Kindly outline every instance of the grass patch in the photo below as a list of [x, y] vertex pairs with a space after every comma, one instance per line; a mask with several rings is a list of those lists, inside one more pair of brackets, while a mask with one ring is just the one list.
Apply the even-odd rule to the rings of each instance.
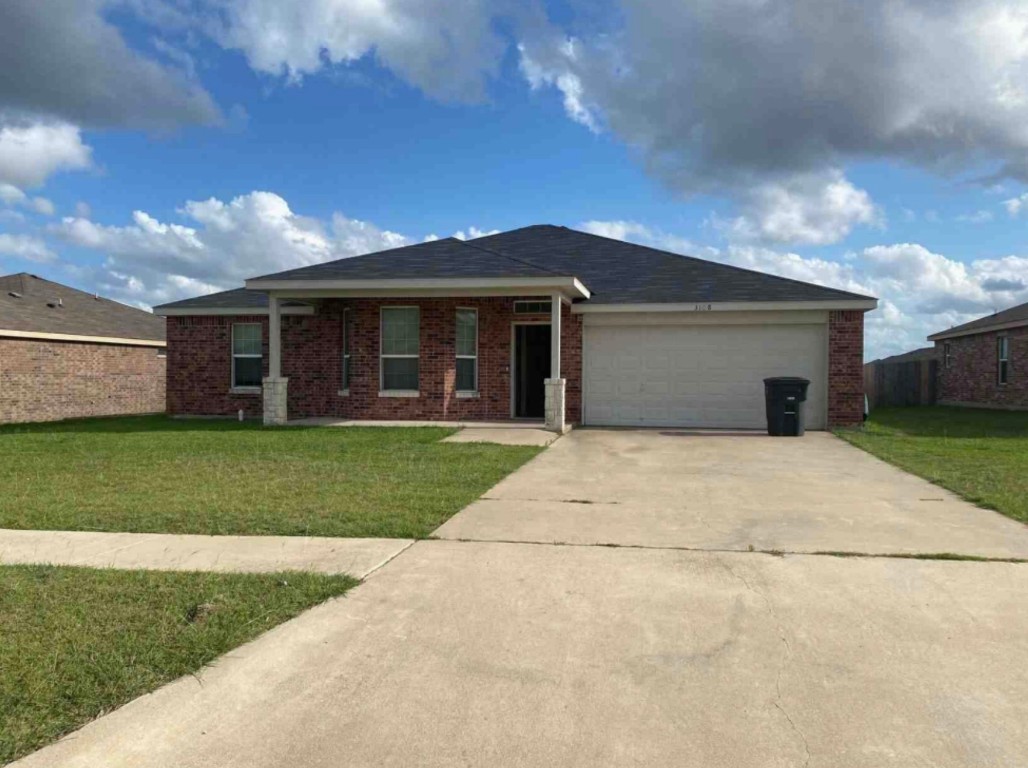
[[167, 682], [202, 668], [220, 655], [318, 603], [342, 593], [358, 582], [348, 577], [300, 573], [252, 575], [126, 571], [44, 566], [0, 566], [0, 764], [13, 760]]
[[934, 406], [904, 408], [883, 408], [875, 410], [863, 430], [840, 430], [837, 435], [874, 455], [956, 493], [980, 506], [995, 510], [1022, 522], [1028, 522], [1028, 412], [1016, 412]]
[[176, 420], [161, 416], [147, 416], [0, 427], [0, 527], [20, 529], [421, 538], [543, 449], [535, 447], [438, 442], [456, 430], [440, 428], [328, 428], [306, 427], [265, 428], [256, 423], [214, 420]]

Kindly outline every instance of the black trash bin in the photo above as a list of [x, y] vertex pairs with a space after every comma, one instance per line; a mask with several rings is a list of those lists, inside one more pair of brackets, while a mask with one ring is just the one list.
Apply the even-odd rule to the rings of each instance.
[[773, 436], [802, 436], [804, 432], [803, 403], [805, 402], [809, 380], [799, 377], [773, 377], [764, 379], [768, 433]]

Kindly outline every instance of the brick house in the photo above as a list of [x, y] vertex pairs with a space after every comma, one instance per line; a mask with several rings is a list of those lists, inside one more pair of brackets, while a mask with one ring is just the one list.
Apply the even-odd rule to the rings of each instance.
[[165, 320], [153, 314], [26, 273], [0, 277], [0, 423], [49, 421], [67, 418], [161, 412], [165, 410]]
[[566, 424], [761, 428], [765, 425], [763, 378], [794, 374], [811, 380], [806, 412], [808, 429], [861, 423], [863, 412], [863, 318], [876, 299], [543, 224], [466, 241], [450, 238], [253, 278], [243, 288], [163, 305], [154, 310], [168, 319], [168, 412], [175, 415], [249, 415], [273, 424], [296, 418], [470, 420], [540, 419], [559, 432]]
[[1008, 309], [929, 336], [929, 340], [934, 342], [939, 355], [938, 384], [938, 401], [942, 404], [995, 408], [1028, 409], [1028, 302]]

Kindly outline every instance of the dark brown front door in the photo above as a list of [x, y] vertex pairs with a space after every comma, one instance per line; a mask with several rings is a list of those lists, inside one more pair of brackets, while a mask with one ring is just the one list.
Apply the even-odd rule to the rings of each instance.
[[544, 382], [550, 375], [551, 352], [550, 348], [551, 330], [550, 324], [515, 325], [515, 357], [514, 386], [515, 416], [521, 418], [542, 418], [544, 414], [545, 395], [544, 390]]

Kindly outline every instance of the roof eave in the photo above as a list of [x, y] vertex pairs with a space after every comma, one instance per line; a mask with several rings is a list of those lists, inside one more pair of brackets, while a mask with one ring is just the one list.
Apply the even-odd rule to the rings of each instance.
[[998, 323], [963, 329], [955, 328], [933, 334], [928, 336], [926, 340], [935, 341], [966, 336], [978, 335], [997, 331], [1014, 329], [1024, 327], [1028, 327], [1028, 319], [1023, 319], [1002, 323]]
[[273, 293], [283, 298], [373, 297], [378, 296], [487, 296], [519, 295], [525, 292], [558, 292], [570, 299], [588, 299], [592, 293], [577, 277], [555, 275], [542, 277], [370, 279], [350, 280], [289, 280], [260, 278], [247, 280], [244, 287], [251, 290]]
[[598, 303], [585, 303], [573, 305], [573, 313], [618, 313], [641, 312], [697, 312], [720, 311], [761, 311], [806, 310], [852, 310], [869, 311], [877, 308], [878, 300], [871, 298], [855, 298], [850, 299], [797, 300], [787, 301], [749, 301], [658, 303], [614, 303], [610, 304]]

